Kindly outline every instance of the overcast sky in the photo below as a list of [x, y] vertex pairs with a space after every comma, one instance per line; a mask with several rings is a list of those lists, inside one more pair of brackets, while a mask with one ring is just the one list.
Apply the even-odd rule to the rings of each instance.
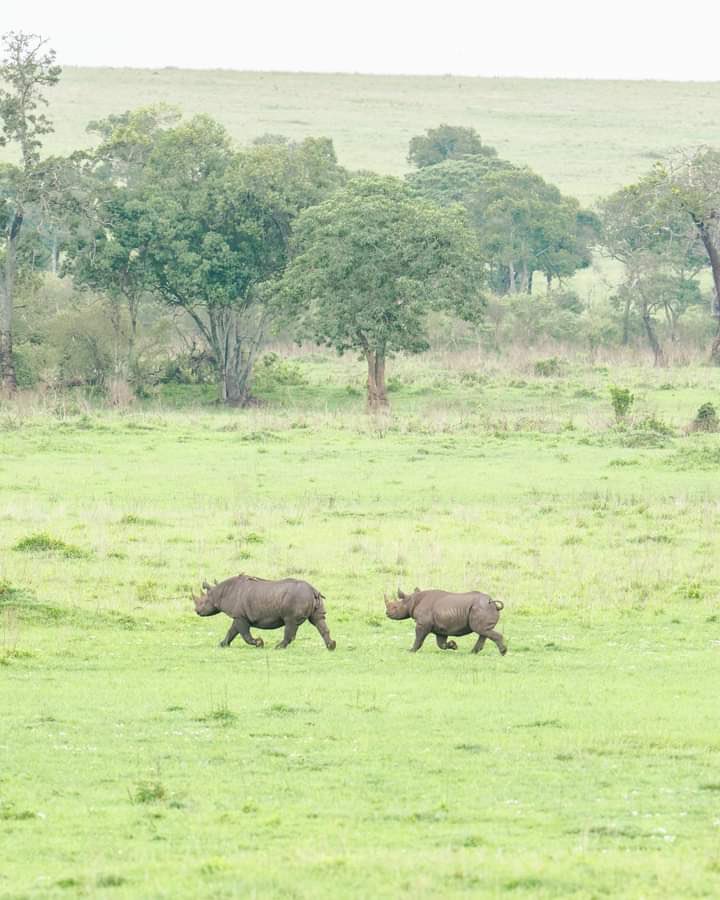
[[121, 0], [115, 4], [86, 0], [25, 0], [23, 4], [0, 0], [0, 32], [17, 29], [46, 35], [64, 65], [152, 67], [232, 68], [242, 70], [482, 75], [495, 76], [720, 80], [718, 37], [720, 30], [720, 0], [704, 0], [672, 5], [656, 0], [607, 0], [590, 3], [579, 0], [434, 0], [226, 0], [176, 0]]

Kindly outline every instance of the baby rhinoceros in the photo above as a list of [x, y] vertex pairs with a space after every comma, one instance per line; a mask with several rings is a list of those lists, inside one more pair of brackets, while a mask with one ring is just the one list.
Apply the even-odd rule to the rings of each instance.
[[448, 636], [459, 636], [475, 633], [479, 636], [471, 652], [476, 653], [482, 649], [487, 638], [492, 639], [502, 656], [508, 651], [502, 635], [493, 629], [505, 604], [477, 591], [455, 593], [439, 590], [421, 590], [416, 587], [410, 596], [398, 589], [398, 601], [385, 599], [386, 614], [389, 618], [397, 620], [412, 618], [416, 621], [416, 637], [410, 652], [419, 651], [428, 634], [435, 634], [439, 649], [457, 650], [456, 641], [448, 640]]
[[193, 596], [196, 613], [201, 616], [211, 616], [223, 611], [234, 620], [220, 646], [228, 647], [239, 633], [246, 643], [261, 648], [265, 642], [260, 638], [255, 638], [250, 631], [250, 626], [261, 629], [276, 629], [284, 626], [283, 639], [277, 644], [276, 648], [285, 648], [294, 640], [298, 628], [306, 619], [317, 628], [328, 650], [334, 650], [337, 644], [331, 637], [327, 626], [323, 595], [306, 581], [289, 578], [274, 581], [241, 574], [211, 586], [207, 582], [203, 583], [204, 594], [197, 598]]

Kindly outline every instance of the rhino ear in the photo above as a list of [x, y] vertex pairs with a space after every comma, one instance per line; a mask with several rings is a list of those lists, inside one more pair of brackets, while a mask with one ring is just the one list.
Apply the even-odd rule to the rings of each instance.
[[204, 591], [209, 591], [211, 588], [211, 586], [205, 579], [202, 583], [202, 587]]
[[416, 586], [414, 589], [414, 593], [418, 593], [420, 592], [420, 588]]
[[403, 600], [407, 599], [407, 598], [405, 594], [402, 590], [398, 588], [398, 590], [397, 594], [399, 599]]

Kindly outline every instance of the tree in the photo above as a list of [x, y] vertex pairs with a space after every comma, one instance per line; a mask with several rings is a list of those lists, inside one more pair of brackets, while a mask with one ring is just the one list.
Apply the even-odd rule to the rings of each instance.
[[712, 272], [714, 295], [711, 311], [716, 320], [716, 332], [711, 351], [711, 359], [716, 365], [720, 365], [720, 150], [709, 147], [701, 147], [691, 151], [679, 151], [663, 162], [657, 163], [646, 180], [648, 186], [654, 188], [666, 212], [665, 219], [668, 227], [680, 211], [702, 243]]
[[413, 137], [409, 143], [408, 162], [419, 169], [434, 165], [449, 159], [460, 159], [467, 156], [496, 157], [496, 149], [482, 143], [481, 139], [474, 128], [442, 124], [436, 128], [427, 130], [425, 134]]
[[490, 266], [489, 281], [497, 293], [531, 293], [535, 271], [543, 272], [550, 290], [554, 278], [560, 282], [591, 263], [590, 247], [595, 239], [597, 220], [593, 213], [581, 209], [575, 198], [563, 196], [558, 189], [527, 168], [520, 168], [498, 158], [468, 157], [460, 160], [450, 160], [424, 168], [408, 177], [408, 182], [416, 193], [443, 205], [460, 202], [467, 210], [470, 222], [476, 230]]
[[367, 404], [370, 412], [388, 406], [385, 373], [386, 359], [395, 352], [419, 353], [429, 348], [425, 317], [432, 308], [452, 309], [468, 320], [480, 318], [485, 302], [481, 294], [482, 261], [476, 240], [460, 208], [443, 209], [413, 196], [411, 190], [397, 178], [366, 176], [354, 179], [322, 203], [303, 212], [296, 222], [291, 243], [293, 257], [282, 279], [280, 300], [298, 323], [299, 334], [335, 348], [341, 354], [349, 350], [360, 351], [368, 367]]
[[115, 375], [132, 380], [136, 374], [136, 353], [138, 322], [143, 302], [150, 298], [152, 286], [145, 255], [138, 246], [137, 236], [123, 226], [133, 217], [127, 206], [142, 183], [148, 161], [163, 133], [178, 124], [181, 114], [174, 108], [162, 104], [113, 115], [88, 124], [87, 131], [101, 136], [101, 143], [94, 150], [76, 153], [73, 158], [78, 179], [82, 182], [83, 201], [75, 211], [71, 238], [67, 242], [63, 271], [72, 276], [75, 285], [102, 294], [107, 300], [116, 343]]
[[47, 190], [50, 172], [40, 161], [41, 137], [53, 131], [50, 119], [40, 110], [46, 102], [42, 91], [58, 82], [61, 70], [55, 63], [55, 51], [46, 48], [46, 41], [37, 35], [20, 32], [9, 32], [2, 36], [3, 56], [0, 65], [0, 145], [17, 144], [20, 157], [19, 165], [3, 165], [0, 174], [0, 263], [2, 270], [0, 277], [0, 389], [12, 393], [18, 388], [13, 357], [13, 311], [18, 273], [18, 251], [23, 225], [33, 204], [39, 204]]
[[628, 343], [631, 310], [637, 310], [657, 367], [667, 364], [665, 354], [657, 329], [656, 315], [663, 312], [673, 338], [679, 317], [690, 306], [700, 302], [700, 293], [695, 278], [705, 262], [702, 247], [697, 234], [688, 225], [680, 209], [671, 210], [652, 179], [646, 178], [635, 184], [621, 189], [599, 203], [602, 243], [608, 255], [622, 263], [625, 269], [625, 276], [617, 295], [623, 306], [623, 342]]

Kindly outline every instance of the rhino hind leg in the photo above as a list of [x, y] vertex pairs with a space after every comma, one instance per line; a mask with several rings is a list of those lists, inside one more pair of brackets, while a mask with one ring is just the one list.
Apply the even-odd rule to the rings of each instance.
[[314, 614], [310, 616], [308, 621], [317, 629], [323, 639], [328, 650], [335, 650], [336, 646], [336, 642], [331, 638], [324, 614]]
[[486, 638], [491, 639], [496, 645], [501, 655], [505, 655], [507, 652], [507, 647], [504, 641], [502, 634], [494, 630], [488, 630], [479, 636], [478, 640], [472, 652], [478, 652], [482, 647]]
[[457, 643], [453, 640], [448, 640], [446, 636], [437, 634], [436, 637], [437, 646], [442, 650], [457, 650]]
[[294, 640], [300, 624], [298, 621], [291, 620], [289, 621], [285, 621], [283, 639], [276, 645], [276, 649], [284, 649]]
[[473, 647], [471, 653], [475, 654], [479, 653], [483, 648], [486, 641], [486, 635], [480, 635], [477, 641]]

